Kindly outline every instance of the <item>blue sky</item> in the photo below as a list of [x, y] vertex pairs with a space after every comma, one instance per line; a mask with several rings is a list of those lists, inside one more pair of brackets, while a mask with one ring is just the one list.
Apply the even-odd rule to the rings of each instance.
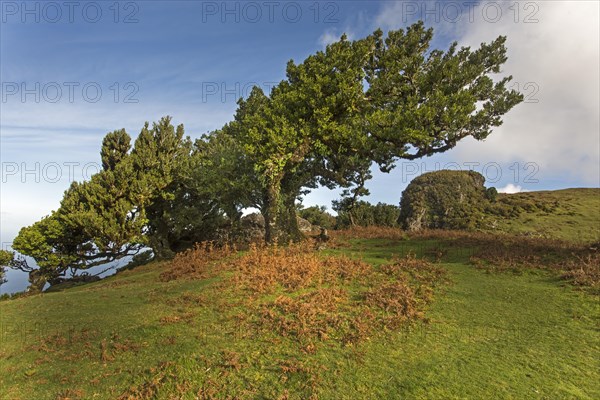
[[[101, 138], [109, 131], [124, 128], [135, 137], [145, 121], [155, 121], [165, 115], [173, 115], [175, 123], [183, 123], [192, 138], [220, 127], [232, 118], [237, 97], [245, 95], [254, 83], [266, 89], [283, 78], [287, 60], [299, 62], [345, 32], [352, 38], [363, 37], [377, 28], [398, 29], [419, 18], [436, 29], [435, 47], [445, 48], [452, 40], [472, 47], [501, 35], [508, 35], [509, 60], [502, 73], [511, 74], [528, 99], [505, 117], [505, 123], [484, 142], [466, 141], [445, 154], [410, 163], [399, 163], [395, 171], [387, 175], [377, 173], [369, 185], [371, 202], [397, 203], [404, 186], [419, 173], [445, 167], [473, 168], [488, 177], [488, 185], [511, 190], [540, 190], [573, 187], [599, 187], [600, 174], [598, 51], [598, 1], [496, 2], [331, 1], [217, 2], [187, 1], [120, 1], [74, 2], [71, 10], [61, 2], [1, 2], [0, 75], [2, 94], [0, 105], [0, 156], [2, 161], [0, 242], [6, 247], [22, 226], [29, 225], [56, 208], [71, 179], [83, 180], [98, 168]], [[321, 189], [306, 196], [305, 204], [329, 204], [339, 193]]]

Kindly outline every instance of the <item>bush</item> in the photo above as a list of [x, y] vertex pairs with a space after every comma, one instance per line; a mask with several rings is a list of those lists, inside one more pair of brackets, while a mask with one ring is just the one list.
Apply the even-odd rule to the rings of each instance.
[[310, 206], [312, 207], [305, 208], [298, 211], [298, 215], [302, 218], [308, 221], [313, 225], [322, 227], [326, 229], [334, 229], [336, 222], [336, 218], [332, 215], [326, 211], [326, 206]]
[[485, 208], [490, 203], [489, 198], [494, 196], [495, 189], [487, 192], [484, 186], [485, 178], [479, 173], [472, 171], [457, 171], [443, 170], [424, 174], [414, 179], [403, 192], [400, 205], [399, 223], [406, 230], [419, 230], [424, 228], [441, 229], [473, 229], [477, 227], [482, 219]]
[[496, 188], [495, 187], [491, 187], [487, 189], [486, 190], [486, 197], [491, 203], [496, 202], [498, 194], [498, 192]]
[[165, 282], [178, 279], [202, 279], [209, 276], [211, 265], [215, 262], [223, 259], [231, 255], [236, 250], [231, 248], [227, 245], [218, 247], [212, 242], [202, 242], [196, 244], [191, 248], [177, 254], [173, 260], [169, 263], [167, 269], [161, 273], [159, 277], [160, 281]]
[[350, 209], [343, 209], [338, 212], [336, 228], [341, 229], [352, 226], [352, 219], [354, 222], [354, 226], [365, 227], [375, 226], [386, 227], [394, 227], [398, 226], [398, 219], [400, 212], [399, 206], [381, 203], [374, 205], [364, 201], [359, 201]]

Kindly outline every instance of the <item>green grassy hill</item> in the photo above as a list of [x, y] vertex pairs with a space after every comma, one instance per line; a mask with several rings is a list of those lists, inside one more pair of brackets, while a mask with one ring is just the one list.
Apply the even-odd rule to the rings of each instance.
[[591, 242], [600, 240], [600, 189], [588, 188], [527, 192], [513, 194], [499, 194], [496, 207], [501, 213], [489, 216], [488, 226], [495, 226], [491, 231], [499, 231], [514, 234], [549, 237], [578, 242]]
[[[0, 399], [192, 399], [197, 398], [320, 399], [430, 399], [434, 398], [557, 399], [600, 399], [600, 358], [598, 297], [588, 290], [578, 290], [553, 271], [531, 266], [530, 259], [548, 263], [571, 250], [549, 240], [524, 238], [514, 242], [484, 235], [453, 233], [427, 234], [406, 239], [402, 232], [372, 230], [358, 236], [338, 238], [325, 252], [294, 252], [276, 255], [258, 252], [225, 255], [190, 252], [169, 263], [152, 263], [98, 282], [61, 291], [0, 302]], [[515, 256], [523, 259], [523, 266], [515, 265]]]

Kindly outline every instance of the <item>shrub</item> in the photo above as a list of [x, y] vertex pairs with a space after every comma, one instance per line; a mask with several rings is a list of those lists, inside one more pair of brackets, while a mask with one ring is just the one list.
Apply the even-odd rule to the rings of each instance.
[[378, 269], [369, 264], [343, 256], [321, 256], [305, 243], [281, 247], [263, 248], [255, 247], [231, 264], [235, 272], [232, 278], [234, 286], [250, 293], [255, 312], [255, 321], [260, 328], [277, 333], [282, 336], [295, 339], [305, 346], [313, 346], [312, 341], [334, 338], [345, 343], [355, 343], [383, 329], [395, 329], [408, 321], [423, 317], [424, 308], [430, 302], [435, 287], [446, 281], [444, 269], [411, 255], [404, 259], [398, 259]]
[[583, 256], [577, 257], [568, 261], [563, 264], [561, 269], [564, 271], [560, 277], [569, 281], [576, 286], [584, 287], [588, 287], [596, 294], [600, 293], [600, 254], [595, 252]]
[[423, 174], [413, 180], [407, 187], [402, 194], [400, 206], [399, 224], [406, 230], [419, 230], [424, 228], [443, 229], [475, 229], [482, 218], [485, 207], [489, 202], [484, 185], [485, 179], [481, 174], [473, 171], [459, 171], [443, 170]]
[[[239, 298], [241, 294], [247, 294], [243, 302], [245, 313], [238, 323], [249, 329], [256, 328], [298, 341], [305, 352], [312, 352], [315, 348], [315, 341], [338, 340], [344, 343], [356, 343], [384, 329], [395, 329], [412, 320], [423, 317], [424, 308], [430, 301], [435, 288], [445, 281], [445, 270], [413, 255], [400, 259], [393, 260], [391, 264], [376, 268], [370, 264], [341, 255], [325, 255], [315, 251], [310, 240], [283, 247], [251, 245], [250, 250], [232, 258], [232, 249], [216, 247], [210, 243], [197, 244], [194, 248], [177, 255], [160, 277], [162, 281], [184, 278], [191, 279], [203, 279], [210, 276], [211, 271], [225, 270], [229, 272], [218, 284], [221, 289], [237, 292], [233, 298]], [[170, 315], [163, 318], [162, 323], [174, 323], [186, 319], [186, 315]], [[218, 302], [221, 311], [235, 309], [237, 303]]]
[[398, 226], [398, 219], [400, 212], [399, 206], [382, 203], [374, 205], [364, 201], [359, 201], [350, 209], [343, 208], [339, 210], [337, 219], [336, 228], [341, 229], [347, 228], [352, 226], [352, 221], [354, 222], [354, 226], [367, 227], [371, 226], [394, 227]]
[[305, 208], [298, 211], [299, 216], [304, 219], [308, 221], [313, 225], [322, 227], [326, 229], [334, 229], [336, 222], [336, 218], [332, 215], [326, 211], [326, 206], [313, 206], [311, 207]]
[[326, 283], [345, 282], [368, 274], [372, 267], [368, 264], [358, 260], [354, 260], [344, 256], [331, 257], [322, 257], [309, 246], [307, 242], [287, 246], [260, 247], [253, 244], [249, 251], [241, 257], [235, 260], [232, 266], [238, 272], [234, 279], [237, 285], [248, 289], [256, 293], [272, 292], [278, 286], [287, 291], [292, 291]]
[[208, 277], [210, 267], [215, 261], [220, 260], [231, 255], [234, 250], [227, 245], [218, 247], [212, 242], [203, 242], [195, 244], [193, 248], [189, 249], [177, 254], [173, 260], [167, 265], [167, 269], [159, 275], [159, 279], [164, 282], [182, 278], [187, 279], [200, 279]]
[[498, 192], [496, 188], [494, 187], [489, 187], [491, 188], [487, 188], [485, 194], [486, 194], [486, 198], [491, 202], [496, 202], [498, 194]]

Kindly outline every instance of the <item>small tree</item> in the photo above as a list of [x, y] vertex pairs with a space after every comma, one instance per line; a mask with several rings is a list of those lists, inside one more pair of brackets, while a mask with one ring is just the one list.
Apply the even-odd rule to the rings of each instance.
[[13, 242], [13, 248], [20, 253], [33, 258], [38, 268], [28, 265], [24, 258], [15, 259], [11, 267], [29, 273], [31, 286], [30, 290], [41, 291], [46, 283], [53, 285], [64, 279], [67, 273], [86, 269], [136, 254], [147, 242], [143, 232], [146, 222], [143, 206], [143, 196], [133, 191], [131, 162], [125, 161], [118, 164], [114, 170], [105, 170], [93, 176], [90, 181], [82, 183], [74, 182], [66, 192], [57, 211], [28, 227], [22, 228]]

